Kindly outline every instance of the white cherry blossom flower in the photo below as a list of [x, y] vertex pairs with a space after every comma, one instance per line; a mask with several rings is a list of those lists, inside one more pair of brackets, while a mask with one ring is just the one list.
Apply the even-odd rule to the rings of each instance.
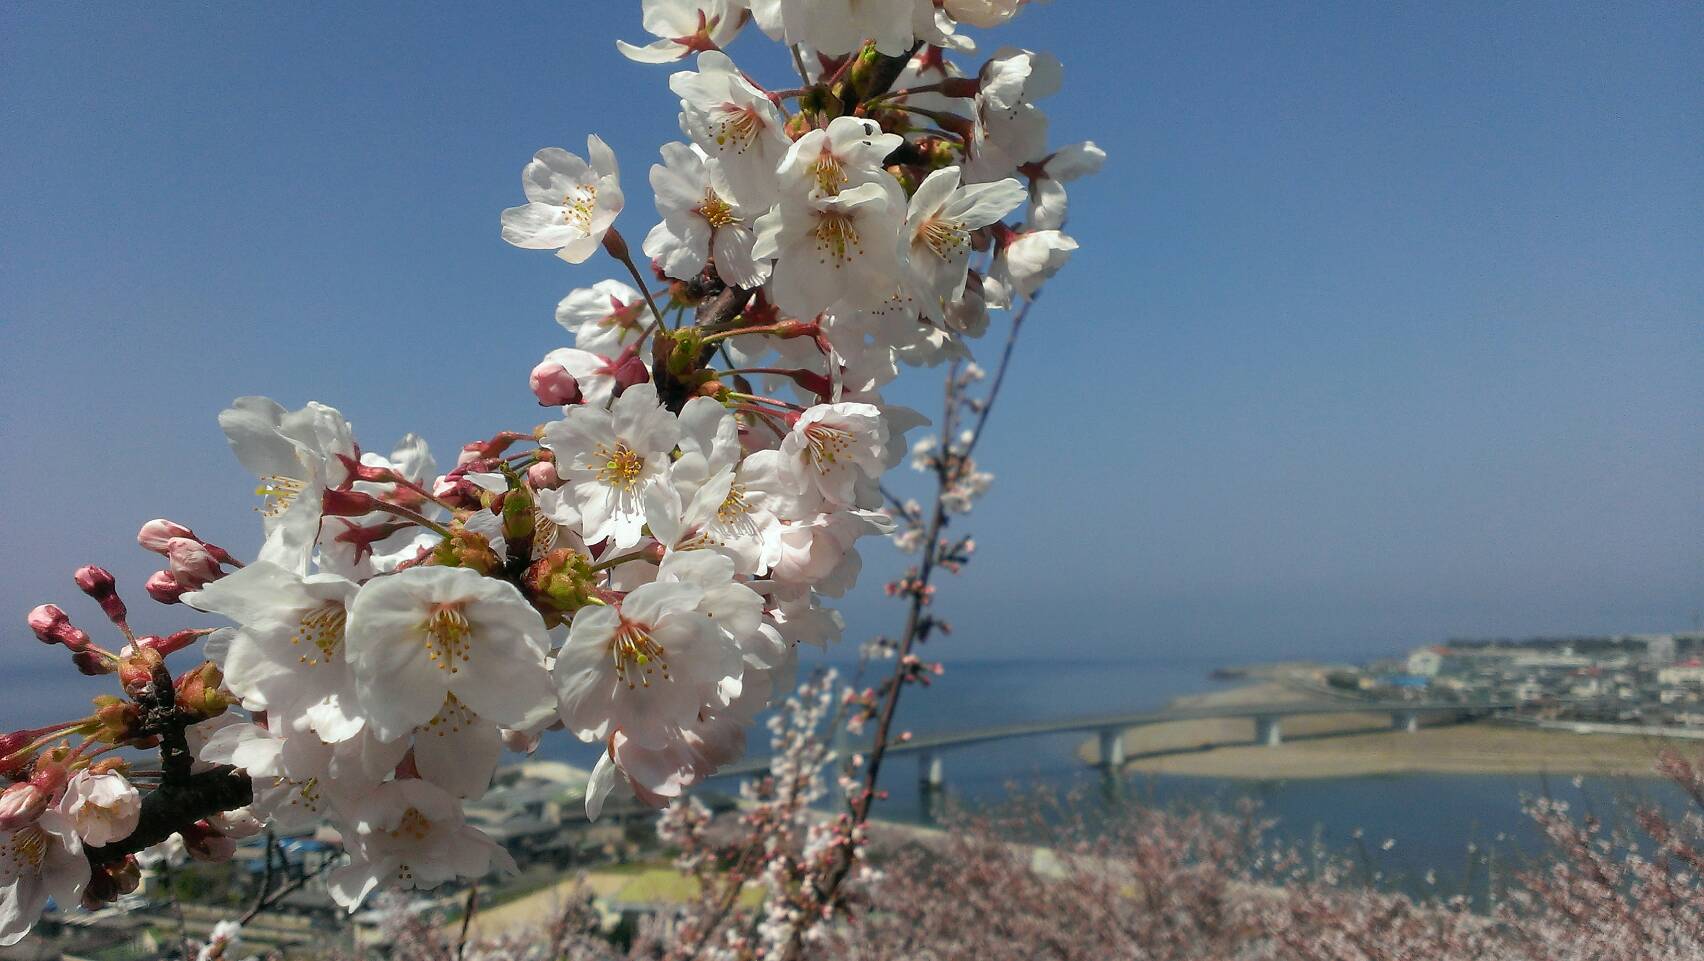
[[698, 608], [705, 598], [702, 589], [685, 583], [648, 583], [634, 589], [616, 606], [586, 606], [575, 614], [567, 640], [557, 655], [553, 670], [557, 683], [563, 720], [574, 734], [585, 741], [602, 741], [617, 729], [643, 747], [658, 748], [669, 742], [672, 730], [691, 723], [703, 708], [718, 704], [721, 682], [740, 673], [740, 653]]
[[141, 813], [141, 797], [136, 788], [122, 775], [115, 772], [95, 773], [85, 769], [71, 776], [56, 809], [69, 820], [85, 844], [99, 847], [127, 837], [136, 829]]
[[643, 0], [642, 24], [645, 30], [660, 39], [643, 46], [636, 46], [617, 39], [616, 48], [630, 60], [646, 63], [662, 63], [683, 59], [696, 52], [722, 48], [734, 39], [747, 17], [742, 0]]
[[878, 51], [889, 56], [899, 56], [909, 52], [914, 40], [913, 26], [914, 0], [779, 0], [780, 24], [786, 40], [825, 54], [836, 55], [855, 51], [868, 39], [874, 40]]
[[647, 306], [640, 292], [619, 280], [603, 280], [588, 288], [576, 289], [560, 301], [555, 312], [556, 321], [575, 337], [575, 345], [582, 350], [605, 356], [616, 356], [627, 343], [636, 339], [646, 328]]
[[708, 716], [677, 732], [660, 748], [643, 748], [619, 730], [610, 735], [588, 781], [585, 802], [588, 819], [595, 820], [600, 814], [609, 794], [618, 781], [624, 781], [637, 799], [651, 808], [661, 808], [682, 795], [686, 789], [714, 773], [718, 768], [739, 758], [745, 751], [745, 733], [741, 724], [729, 718]]
[[851, 308], [872, 309], [886, 304], [893, 295], [901, 269], [905, 199], [897, 184], [889, 178], [844, 189], [836, 196], [785, 196], [775, 209], [757, 220], [756, 258], [777, 258], [768, 290], [772, 302], [784, 312], [800, 318], [812, 318], [838, 304]]
[[907, 289], [912, 301], [931, 319], [944, 322], [946, 307], [960, 298], [966, 282], [972, 232], [1000, 220], [1023, 202], [1024, 188], [1015, 180], [1008, 179], [986, 184], [960, 185], [960, 168], [948, 167], [933, 171], [916, 190], [910, 201], [905, 228], [909, 244]]
[[973, 134], [964, 176], [969, 182], [984, 182], [1007, 177], [1023, 165], [1046, 155], [1047, 117], [1034, 102], [1058, 92], [1062, 82], [1062, 66], [1053, 55], [1006, 48], [983, 66], [973, 114]]
[[557, 471], [569, 484], [581, 518], [585, 540], [591, 544], [609, 538], [617, 550], [636, 545], [645, 522], [645, 496], [651, 485], [666, 482], [669, 457], [680, 435], [675, 416], [660, 404], [654, 384], [636, 384], [623, 392], [608, 410], [581, 405], [569, 410], [564, 419], [546, 426], [541, 444], [557, 455]]
[[857, 539], [868, 534], [885, 533], [892, 529], [891, 521], [872, 511], [836, 511], [818, 515], [809, 521], [787, 524], [781, 529], [781, 556], [769, 575], [772, 580], [791, 591], [810, 589], [827, 596], [840, 597], [854, 584], [861, 569], [861, 558], [854, 546]]
[[252, 710], [265, 710], [287, 719], [304, 718], [312, 729], [328, 740], [343, 740], [357, 734], [365, 723], [355, 701], [355, 685], [344, 641], [349, 604], [358, 590], [356, 583], [334, 574], [300, 574], [260, 560], [182, 597], [183, 602], [198, 610], [223, 615], [240, 625], [217, 650], [226, 685]]
[[66, 907], [77, 905], [90, 876], [90, 866], [72, 822], [58, 811], [48, 810], [30, 824], [12, 832], [0, 832], [0, 946], [11, 946], [21, 941], [42, 913], [49, 898]]
[[808, 131], [791, 145], [776, 171], [784, 192], [796, 195], [836, 196], [846, 189], [868, 183], [892, 180], [883, 168], [884, 159], [905, 142], [898, 134], [883, 133], [880, 126], [871, 120], [849, 117], [836, 117], [826, 128]]
[[775, 190], [774, 171], [791, 144], [784, 130], [785, 118], [772, 101], [743, 77], [729, 57], [719, 51], [708, 51], [699, 55], [696, 71], [676, 72], [670, 79], [670, 89], [681, 98], [681, 131], [709, 155], [718, 159], [735, 195], [750, 209], [762, 209], [772, 202]]
[[324, 490], [342, 485], [348, 479], [348, 468], [343, 459], [357, 456], [352, 429], [338, 410], [315, 402], [290, 412], [268, 397], [240, 397], [219, 415], [219, 423], [240, 463], [262, 482], [255, 492], [263, 498], [260, 508], [267, 537], [258, 557], [305, 573], [319, 533]]
[[570, 263], [582, 263], [596, 252], [624, 204], [614, 152], [596, 135], [587, 136], [588, 161], [561, 148], [541, 148], [523, 170], [523, 188], [529, 203], [504, 210], [502, 217], [502, 238], [513, 245], [524, 248], [557, 250], [558, 256]]
[[510, 727], [528, 727], [556, 709], [544, 663], [550, 642], [541, 617], [513, 585], [465, 568], [412, 567], [363, 584], [348, 610], [345, 644], [359, 704], [377, 736], [387, 741], [401, 737], [438, 715], [448, 693], [490, 721]]
[[650, 179], [657, 208], [664, 219], [647, 234], [642, 251], [657, 261], [667, 276], [686, 281], [696, 277], [714, 255], [717, 274], [728, 284], [746, 288], [759, 287], [769, 275], [768, 264], [756, 261], [751, 254], [755, 239], [751, 224], [763, 210], [750, 210], [741, 203], [717, 160], [707, 158], [699, 147], [672, 142], [660, 148], [665, 163], [651, 167]]
[[1064, 183], [1096, 173], [1101, 169], [1107, 154], [1092, 141], [1085, 141], [1058, 150], [1039, 163], [1026, 166], [1023, 171], [1030, 177], [1028, 213], [1025, 226], [1031, 230], [1058, 229], [1064, 227], [1068, 206]]
[[444, 791], [421, 779], [401, 779], [384, 783], [352, 804], [343, 838], [352, 860], [329, 874], [326, 887], [337, 903], [352, 912], [377, 887], [430, 888], [457, 878], [476, 880], [495, 870], [508, 875], [517, 869], [510, 855], [481, 832], [466, 824], [458, 802]]
[[381, 742], [365, 730], [342, 742], [328, 743], [301, 722], [291, 722], [269, 715], [264, 723], [219, 723], [223, 717], [191, 726], [193, 750], [199, 762], [228, 765], [242, 770], [253, 780], [253, 797], [248, 812], [283, 832], [310, 829], [389, 777], [410, 747], [406, 741]]
[[1013, 297], [1029, 297], [1062, 268], [1078, 245], [1075, 240], [1057, 230], [1037, 230], [1011, 234], [1000, 243], [985, 283], [985, 291], [990, 305], [1008, 306]]
[[824, 502], [835, 507], [859, 506], [861, 500], [868, 500], [866, 488], [889, 467], [888, 427], [879, 408], [868, 403], [839, 403], [813, 406], [800, 415], [789, 433], [780, 443], [781, 462], [807, 490], [814, 490]]

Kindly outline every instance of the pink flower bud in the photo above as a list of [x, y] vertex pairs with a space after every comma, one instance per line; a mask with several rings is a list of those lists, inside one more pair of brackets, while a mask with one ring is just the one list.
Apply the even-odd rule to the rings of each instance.
[[32, 631], [42, 643], [52, 645], [60, 643], [59, 632], [70, 623], [68, 617], [62, 609], [53, 604], [43, 604], [32, 609], [27, 616], [27, 623]]
[[177, 537], [195, 539], [193, 532], [188, 528], [166, 519], [154, 519], [144, 524], [138, 534], [138, 543], [145, 549], [155, 553], [164, 554], [169, 540]]
[[561, 364], [546, 359], [537, 365], [530, 374], [529, 385], [541, 406], [565, 406], [584, 402], [577, 381]]
[[91, 642], [89, 635], [69, 622], [68, 616], [56, 605], [41, 605], [31, 611], [27, 619], [32, 630], [44, 644], [62, 644], [74, 652], [86, 649]]
[[146, 592], [156, 601], [163, 604], [177, 604], [181, 596], [187, 589], [179, 585], [173, 574], [167, 570], [161, 570], [156, 572], [148, 578], [144, 585]]
[[636, 384], [649, 382], [650, 378], [649, 371], [636, 354], [625, 351], [614, 363], [613, 375], [615, 380], [614, 394], [619, 395], [628, 387]]
[[535, 463], [528, 468], [527, 479], [530, 486], [535, 490], [555, 489], [563, 483], [554, 463], [546, 461], [541, 461]]
[[125, 625], [127, 617], [127, 607], [116, 592], [116, 581], [112, 574], [103, 568], [93, 565], [87, 565], [74, 572], [74, 581], [83, 592], [98, 602], [107, 618], [116, 625]]
[[7, 832], [16, 831], [34, 822], [48, 806], [50, 798], [46, 792], [32, 783], [14, 783], [0, 793], [0, 831]]
[[172, 537], [166, 543], [164, 552], [170, 563], [170, 571], [177, 584], [187, 590], [195, 590], [221, 577], [223, 573], [217, 560], [202, 542], [186, 537]]

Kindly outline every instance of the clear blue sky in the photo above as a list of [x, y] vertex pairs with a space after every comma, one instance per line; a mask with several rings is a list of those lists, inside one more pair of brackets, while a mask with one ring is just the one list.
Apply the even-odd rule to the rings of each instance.
[[[1056, 142], [1095, 138], [1111, 155], [1102, 177], [1072, 190], [1078, 256], [1042, 303], [983, 456], [1000, 481], [970, 522], [984, 553], [940, 604], [959, 629], [941, 656], [1045, 656], [1365, 654], [1460, 635], [1685, 628], [1704, 599], [1704, 97], [1704, 27], [1694, 3], [1109, 4], [1056, 0], [991, 39], [1053, 50], [1066, 62], [1068, 92], [1051, 105]], [[619, 152], [630, 200], [620, 226], [636, 239], [655, 221], [644, 174], [675, 127], [666, 69], [624, 62], [612, 40], [640, 40], [637, 3], [502, 4], [6, 4], [0, 12], [0, 472], [9, 555], [0, 587], [9, 679], [47, 677], [48, 658], [21, 626], [31, 605], [55, 599], [93, 626], [99, 618], [67, 581], [73, 565], [100, 560], [118, 571], [145, 627], [176, 623], [137, 589], [152, 564], [130, 539], [140, 520], [166, 514], [245, 554], [257, 538], [250, 481], [229, 456], [214, 417], [232, 397], [251, 392], [341, 406], [371, 449], [418, 429], [447, 459], [462, 440], [538, 421], [524, 378], [540, 354], [564, 343], [551, 311], [562, 294], [607, 275], [502, 244], [497, 212], [520, 199], [518, 171], [534, 149], [602, 134]], [[874, 598], [893, 558], [878, 548], [849, 613], [858, 636], [892, 627], [898, 612]], [[780, 83], [777, 59], [745, 64]]]

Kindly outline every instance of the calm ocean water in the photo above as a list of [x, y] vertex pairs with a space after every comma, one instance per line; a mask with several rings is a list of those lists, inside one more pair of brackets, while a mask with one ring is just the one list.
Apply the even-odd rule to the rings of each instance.
[[[1648, 799], [1679, 810], [1684, 800], [1669, 784], [1648, 779], [1542, 777], [1538, 775], [1407, 775], [1252, 782], [1136, 774], [1123, 785], [1124, 795], [1157, 804], [1205, 802], [1227, 807], [1246, 797], [1258, 801], [1265, 816], [1276, 820], [1275, 836], [1298, 844], [1318, 841], [1381, 874], [1388, 883], [1416, 893], [1454, 894], [1469, 889], [1482, 893], [1489, 873], [1508, 874], [1542, 851], [1542, 840], [1521, 809], [1522, 796], [1548, 795], [1569, 801], [1575, 810], [1615, 819], [1633, 800]], [[927, 689], [910, 688], [901, 703], [898, 727], [921, 734], [1002, 723], [1159, 708], [1175, 697], [1221, 687], [1207, 675], [1226, 661], [1167, 657], [1153, 660], [948, 662], [946, 673]], [[1062, 791], [1081, 787], [1092, 798], [1102, 784], [1101, 775], [1081, 764], [1074, 754], [1084, 734], [1025, 738], [955, 749], [943, 753], [948, 799], [963, 806], [995, 805], [1038, 784]], [[900, 756], [883, 773], [889, 796], [877, 815], [898, 821], [921, 818], [917, 761]], [[555, 737], [544, 748], [567, 760], [588, 765], [594, 755]], [[767, 750], [754, 731], [753, 752]], [[845, 677], [849, 666], [835, 663]]]

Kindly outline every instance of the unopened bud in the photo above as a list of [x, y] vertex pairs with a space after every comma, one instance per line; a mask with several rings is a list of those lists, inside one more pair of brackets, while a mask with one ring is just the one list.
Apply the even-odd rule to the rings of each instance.
[[68, 616], [57, 605], [45, 604], [32, 609], [27, 618], [27, 622], [39, 640], [47, 644], [62, 644], [74, 653], [87, 649], [91, 642], [88, 634], [70, 623]]
[[595, 581], [588, 558], [578, 552], [568, 548], [557, 548], [536, 561], [527, 571], [525, 582], [535, 596], [561, 611], [570, 612], [577, 610], [589, 602]]
[[541, 406], [565, 406], [583, 403], [583, 398], [577, 381], [562, 364], [546, 359], [534, 367], [529, 377], [529, 386]]
[[145, 581], [144, 588], [151, 598], [160, 603], [169, 605], [178, 603], [181, 597], [188, 589], [180, 585], [174, 575], [168, 569], [155, 572]]
[[33, 823], [47, 807], [51, 797], [34, 783], [13, 783], [0, 794], [0, 832], [13, 832]]
[[138, 542], [144, 549], [163, 555], [166, 551], [167, 542], [174, 538], [184, 538], [195, 539], [193, 532], [188, 528], [167, 519], [156, 519], [143, 524], [138, 534]]
[[540, 461], [531, 465], [527, 471], [527, 482], [535, 490], [555, 489], [563, 483], [554, 463], [549, 461]]
[[113, 624], [122, 626], [126, 624], [127, 614], [126, 606], [116, 591], [116, 581], [112, 574], [103, 568], [93, 565], [87, 565], [74, 572], [74, 581], [81, 590], [99, 603], [104, 613]]
[[175, 537], [168, 540], [165, 547], [165, 555], [170, 563], [170, 570], [175, 581], [186, 590], [195, 590], [223, 576], [218, 561], [202, 542], [186, 537]]
[[615, 383], [614, 393], [619, 396], [627, 387], [650, 381], [650, 372], [637, 355], [625, 352], [613, 362], [613, 372]]
[[174, 684], [176, 702], [180, 710], [198, 720], [206, 720], [223, 714], [231, 702], [221, 691], [223, 679], [222, 673], [213, 662], [207, 661], [195, 669], [180, 676]]

